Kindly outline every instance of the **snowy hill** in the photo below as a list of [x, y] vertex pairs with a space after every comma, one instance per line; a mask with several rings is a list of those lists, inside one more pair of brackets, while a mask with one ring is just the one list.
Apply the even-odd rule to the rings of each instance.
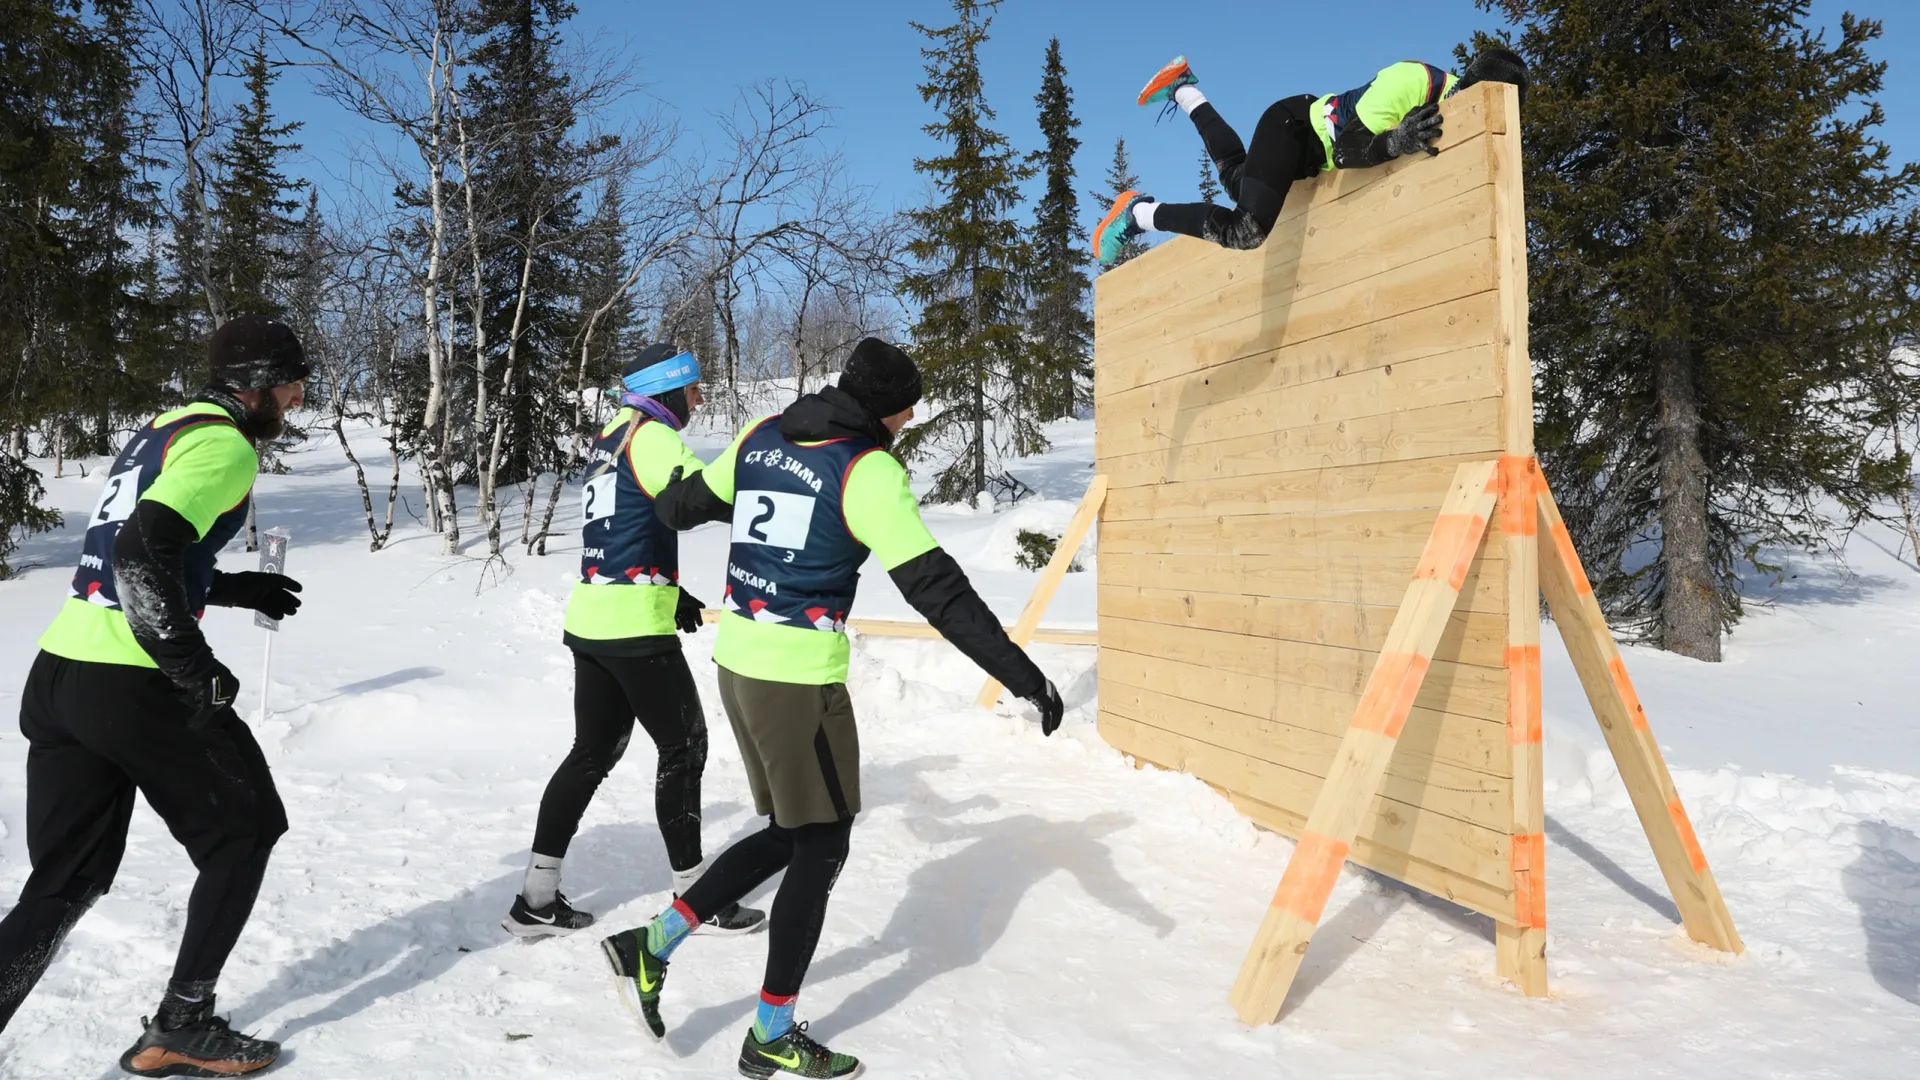
[[[1344, 874], [1280, 1025], [1251, 1031], [1234, 1020], [1225, 993], [1291, 850], [1190, 777], [1133, 768], [1094, 734], [1094, 651], [1062, 645], [1035, 650], [1071, 706], [1064, 730], [1043, 740], [1025, 706], [970, 707], [982, 676], [942, 642], [862, 638], [851, 682], [861, 719], [867, 801], [799, 1012], [881, 1077], [1907, 1077], [1920, 1027], [1920, 571], [1891, 557], [1895, 536], [1867, 527], [1850, 546], [1851, 571], [1803, 564], [1738, 631], [1719, 667], [1634, 648], [1627, 659], [1749, 953], [1731, 960], [1688, 942], [1556, 636], [1545, 630], [1551, 999], [1531, 1001], [1495, 978], [1490, 922], [1360, 871]], [[288, 1042], [287, 1077], [648, 1077], [730, 1075], [764, 962], [765, 938], [696, 940], [679, 953], [665, 1004], [670, 1037], [653, 1045], [617, 1004], [593, 935], [522, 946], [496, 926], [518, 886], [541, 788], [571, 740], [570, 664], [558, 636], [578, 536], [566, 535], [547, 559], [514, 555], [508, 576], [438, 552], [438, 541], [407, 519], [389, 549], [369, 555], [351, 471], [329, 441], [311, 441], [259, 487], [261, 523], [294, 533], [288, 569], [306, 585], [306, 605], [276, 642], [270, 718], [257, 725], [292, 820], [220, 992], [238, 1027]], [[0, 1079], [107, 1075], [163, 987], [184, 915], [192, 868], [143, 807], [116, 887], [89, 915], [0, 1042]], [[645, 920], [665, 903], [668, 871], [652, 818], [651, 749], [640, 740], [594, 801], [567, 864], [569, 895], [613, 928]], [[935, 510], [928, 521], [1005, 619], [1016, 616], [1034, 577], [1011, 562], [1013, 529], [1064, 522], [1090, 473], [1091, 426], [1059, 425], [1052, 454], [1013, 467], [1049, 501], [998, 514]], [[76, 478], [47, 482], [69, 528], [28, 541], [17, 562], [36, 567], [0, 587], [0, 712], [12, 718], [36, 638], [61, 602], [98, 480]], [[708, 853], [758, 825], [714, 686], [710, 629], [686, 643], [715, 734], [706, 784]], [[23, 742], [10, 720], [0, 726], [0, 906], [25, 880]], [[242, 714], [256, 708], [262, 635], [244, 614], [216, 610], [206, 621], [214, 646], [243, 679]], [[682, 555], [691, 591], [718, 600], [726, 533], [712, 526], [691, 535]], [[1070, 576], [1046, 622], [1093, 625], [1091, 573]], [[868, 567], [860, 614], [912, 617], [884, 575]]]

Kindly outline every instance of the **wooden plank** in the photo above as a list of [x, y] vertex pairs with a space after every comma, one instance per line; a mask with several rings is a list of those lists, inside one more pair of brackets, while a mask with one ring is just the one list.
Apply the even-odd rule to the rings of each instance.
[[[1028, 644], [1094, 521], [1108, 489], [1108, 477], [1098, 473], [1092, 479], [1050, 560], [1038, 579], [1026, 605], [1009, 636], [1015, 645], [1023, 648]], [[976, 699], [976, 706], [989, 709], [996, 702], [1002, 689], [1001, 681], [989, 676]]]
[[[1367, 835], [1356, 837], [1349, 861], [1498, 920], [1513, 905], [1511, 887], [1478, 881], [1449, 869], [1374, 843]], [[1234, 806], [1259, 826], [1296, 838], [1304, 828], [1306, 817], [1237, 793], [1223, 793]]]
[[1496, 247], [1493, 239], [1481, 239], [1433, 256], [1389, 268], [1369, 279], [1298, 299], [1287, 289], [1250, 302], [1212, 322], [1185, 319], [1172, 312], [1136, 323], [1123, 333], [1096, 333], [1097, 393], [1104, 394], [1159, 378], [1171, 356], [1186, 353], [1189, 358], [1171, 362], [1204, 368], [1270, 349], [1277, 349], [1493, 290], [1496, 283]]
[[1550, 492], [1544, 483], [1537, 488], [1541, 582], [1555, 620], [1688, 933], [1695, 941], [1735, 954], [1745, 950], [1672, 781], [1625, 666]]
[[1508, 553], [1509, 635], [1509, 727], [1514, 779], [1515, 912], [1500, 923], [1496, 943], [1497, 969], [1531, 997], [1548, 994], [1544, 787], [1540, 696], [1539, 579], [1536, 492], [1542, 484], [1534, 454], [1533, 372], [1528, 349], [1527, 243], [1518, 92], [1502, 84], [1487, 88], [1490, 121], [1510, 135], [1488, 137], [1494, 164], [1501, 329], [1495, 349], [1504, 382], [1501, 521]]
[[[1100, 708], [1140, 724], [1283, 767], [1317, 779], [1324, 779], [1340, 745], [1341, 734], [1195, 705], [1148, 690], [1103, 682]], [[1378, 792], [1385, 798], [1497, 832], [1506, 830], [1511, 820], [1511, 778], [1459, 767], [1408, 744], [1397, 747]], [[1318, 787], [1307, 785], [1302, 801], [1282, 804], [1305, 814]]]
[[[1383, 605], [1358, 605], [1341, 602], [1150, 589], [1118, 584], [1099, 587], [1098, 604], [1103, 618], [1199, 629], [1372, 652], [1381, 649], [1396, 609]], [[1504, 635], [1508, 620], [1504, 614], [1455, 610], [1441, 641], [1439, 657], [1490, 667], [1481, 661]], [[1351, 713], [1351, 701], [1342, 713]]]
[[[1200, 262], [1224, 254], [1251, 261], [1262, 257], [1262, 252], [1229, 252], [1211, 243], [1184, 237], [1173, 237], [1142, 256], [1101, 273], [1095, 280], [1096, 319], [1104, 312], [1104, 305], [1124, 302], [1133, 290], [1150, 291]], [[1276, 222], [1276, 227], [1308, 213], [1322, 212], [1341, 200], [1353, 198], [1378, 185], [1409, 180], [1433, 163], [1424, 155], [1403, 157], [1378, 168], [1326, 172], [1311, 180], [1295, 182]], [[1485, 97], [1471, 88], [1443, 103], [1444, 134], [1436, 144], [1443, 155], [1480, 137], [1489, 130], [1489, 122], [1497, 120]]]
[[1406, 461], [1304, 469], [1216, 480], [1194, 480], [1111, 487], [1103, 517], [1103, 523], [1128, 520], [1303, 513], [1324, 511], [1425, 508], [1436, 512], [1448, 479], [1460, 462], [1480, 459], [1471, 455], [1450, 455]]
[[[1139, 582], [1156, 588], [1235, 595], [1257, 595], [1378, 605], [1392, 604], [1415, 566], [1413, 559], [1371, 558], [1349, 554], [1318, 556], [1157, 554], [1108, 553], [1100, 555], [1100, 582]], [[1499, 562], [1474, 562], [1460, 610], [1491, 613], [1505, 612], [1505, 586]]]
[[[1200, 363], [1207, 358], [1192, 350], [1171, 349], [1156, 364], [1140, 369], [1145, 380], [1124, 386], [1117, 379], [1101, 381], [1096, 387], [1096, 414], [1104, 424], [1109, 410], [1139, 398], [1157, 399], [1168, 405], [1176, 398], [1189, 405], [1229, 401], [1240, 395], [1280, 389], [1492, 343], [1499, 332], [1499, 293], [1484, 291], [1280, 348], [1266, 349], [1206, 367]], [[1189, 381], [1195, 375], [1205, 376], [1199, 383]]]
[[[1275, 227], [1258, 260], [1209, 259], [1128, 299], [1101, 305], [1096, 315], [1103, 333], [1123, 334], [1143, 320], [1175, 314], [1199, 327], [1217, 325], [1223, 316], [1262, 303], [1281, 292], [1298, 299], [1368, 279], [1387, 270], [1495, 234], [1492, 184], [1495, 162], [1487, 140], [1477, 140], [1403, 181], [1373, 186], [1366, 194], [1339, 203], [1324, 214], [1306, 215]], [[1421, 227], [1410, 231], [1405, 225], [1417, 215]]]
[[1429, 549], [1424, 553], [1329, 774], [1316, 797], [1300, 841], [1237, 976], [1230, 999], [1244, 1023], [1261, 1024], [1276, 1021], [1340, 869], [1364, 825], [1401, 732], [1422, 684], [1494, 507], [1498, 493], [1494, 462], [1461, 466], [1436, 523]]
[[1096, 405], [1097, 424], [1112, 427], [1111, 443], [1101, 446], [1146, 451], [1198, 446], [1259, 432], [1406, 412], [1500, 396], [1502, 374], [1495, 351], [1486, 344], [1460, 350], [1273, 390], [1251, 390], [1220, 377], [1221, 370], [1153, 384], [1149, 393], [1113, 397]]
[[[1102, 656], [1118, 662], [1101, 669], [1101, 689], [1130, 697], [1130, 691], [1142, 690], [1187, 702], [1194, 708], [1215, 710], [1341, 736], [1361, 698], [1363, 687], [1334, 689], [1309, 685], [1283, 677], [1267, 678], [1232, 672], [1197, 672], [1189, 665], [1116, 651]], [[1442, 682], [1455, 667], [1436, 663], [1412, 710], [1403, 739], [1412, 745], [1410, 752], [1480, 773], [1505, 776], [1509, 767], [1503, 723], [1446, 709], [1453, 702]], [[1485, 672], [1487, 679], [1497, 678], [1499, 672]]]
[[1496, 938], [1497, 970], [1531, 997], [1547, 995], [1546, 936], [1547, 925], [1538, 553], [1535, 495], [1539, 482], [1538, 464], [1529, 454], [1503, 456], [1499, 464], [1501, 493], [1497, 517], [1507, 552], [1505, 567], [1509, 603], [1505, 665], [1508, 677], [1508, 739], [1511, 769], [1514, 911], [1502, 920]]
[[[1200, 664], [1215, 670], [1270, 677], [1284, 669], [1280, 657], [1293, 657], [1300, 642], [1285, 638], [1224, 632], [1187, 625], [1145, 622], [1103, 616], [1100, 636], [1110, 647], [1137, 654], [1150, 653], [1175, 661]], [[1436, 647], [1439, 659], [1471, 666], [1502, 669], [1505, 652], [1504, 612], [1488, 612], [1475, 622], [1452, 618], [1452, 611]], [[1354, 651], [1379, 651], [1385, 641], [1371, 649], [1359, 648]], [[1411, 566], [1401, 576], [1403, 580], [1411, 576]]]
[[1099, 465], [1116, 487], [1282, 473], [1304, 469], [1415, 460], [1448, 455], [1498, 454], [1501, 436], [1499, 399], [1483, 399], [1404, 412], [1259, 432], [1194, 446], [1175, 445], [1171, 448], [1103, 457]]
[[[1374, 558], [1403, 558], [1411, 562], [1420, 552], [1438, 507], [1289, 514], [1112, 521], [1104, 525], [1100, 542], [1102, 552], [1135, 554], [1320, 555], [1350, 554]], [[1481, 558], [1499, 562], [1507, 557], [1504, 548], [1490, 545], [1481, 551]]]
[[[1202, 668], [1161, 659], [1157, 654], [1119, 650], [1103, 639], [1100, 656], [1103, 671], [1125, 664], [1143, 675], [1124, 672], [1116, 676], [1129, 682], [1155, 671], [1168, 692], [1256, 715], [1265, 715], [1285, 684], [1361, 694], [1375, 658], [1375, 652], [1290, 641], [1277, 643], [1275, 669], [1265, 675]], [[1507, 686], [1505, 670], [1440, 660], [1433, 664], [1415, 704], [1421, 708], [1503, 723], [1507, 713]]]
[[[1104, 708], [1098, 721], [1104, 738], [1123, 751], [1170, 769], [1187, 772], [1215, 786], [1283, 808], [1307, 807], [1325, 784], [1321, 778], [1134, 721]], [[1378, 846], [1451, 868], [1464, 877], [1482, 881], [1497, 889], [1507, 889], [1510, 870], [1509, 838], [1502, 829], [1489, 829], [1378, 795], [1362, 811], [1365, 822], [1361, 831]]]

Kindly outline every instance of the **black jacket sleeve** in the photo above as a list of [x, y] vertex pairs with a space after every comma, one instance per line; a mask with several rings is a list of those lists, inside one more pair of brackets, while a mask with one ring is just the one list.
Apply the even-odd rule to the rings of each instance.
[[937, 547], [898, 566], [889, 575], [911, 605], [950, 642], [989, 675], [998, 680], [1017, 697], [1030, 698], [1044, 691], [1047, 679], [1026, 653], [1011, 641], [997, 618], [975, 591], [958, 563], [942, 549]]
[[1356, 119], [1347, 124], [1333, 144], [1333, 157], [1336, 167], [1344, 169], [1374, 167], [1392, 160], [1393, 156], [1388, 147], [1388, 133], [1376, 134], [1363, 123]]
[[692, 477], [672, 480], [654, 497], [654, 510], [657, 517], [670, 528], [676, 531], [685, 531], [710, 522], [732, 520], [733, 506], [713, 493], [707, 484], [703, 472], [695, 472]]
[[169, 678], [181, 685], [194, 685], [215, 671], [218, 665], [189, 604], [185, 583], [184, 556], [186, 548], [199, 539], [192, 525], [174, 509], [156, 501], [142, 499], [118, 532], [113, 549], [114, 581], [122, 609], [135, 640]]

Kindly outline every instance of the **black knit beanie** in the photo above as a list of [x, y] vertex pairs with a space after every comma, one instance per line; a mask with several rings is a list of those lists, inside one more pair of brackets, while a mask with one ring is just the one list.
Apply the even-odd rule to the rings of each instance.
[[868, 337], [856, 344], [838, 381], [838, 387], [853, 398], [877, 420], [892, 416], [917, 404], [922, 398], [922, 377], [913, 360], [899, 347]]
[[1517, 87], [1521, 104], [1524, 105], [1530, 84], [1529, 70], [1523, 58], [1513, 51], [1502, 48], [1488, 48], [1475, 55], [1470, 61], [1456, 86], [1455, 93], [1467, 86], [1486, 81], [1507, 83]]
[[209, 385], [237, 392], [280, 386], [305, 380], [310, 370], [302, 346], [293, 330], [283, 322], [259, 315], [240, 315], [226, 322], [213, 333], [208, 345]]

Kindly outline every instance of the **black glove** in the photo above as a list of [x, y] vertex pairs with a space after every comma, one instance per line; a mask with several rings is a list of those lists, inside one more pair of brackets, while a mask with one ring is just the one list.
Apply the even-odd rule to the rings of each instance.
[[205, 602], [209, 605], [252, 609], [274, 619], [283, 619], [297, 612], [302, 602], [295, 594], [302, 591], [302, 586], [295, 580], [282, 574], [250, 571], [233, 573], [216, 573]]
[[703, 609], [705, 605], [683, 588], [680, 592], [675, 614], [675, 623], [678, 630], [687, 634], [696, 634], [704, 622]]
[[212, 660], [212, 670], [190, 682], [178, 684], [188, 704], [194, 711], [187, 721], [188, 729], [201, 732], [213, 725], [220, 715], [231, 708], [239, 690], [239, 682], [232, 672], [217, 660]]
[[1026, 699], [1039, 711], [1043, 735], [1050, 736], [1061, 724], [1064, 712], [1064, 704], [1053, 682], [1049, 679], [1040, 693]]
[[1442, 121], [1437, 103], [1417, 107], [1406, 115], [1401, 123], [1387, 134], [1387, 148], [1394, 158], [1422, 151], [1431, 156], [1439, 153], [1438, 149], [1430, 144], [1442, 135]]

